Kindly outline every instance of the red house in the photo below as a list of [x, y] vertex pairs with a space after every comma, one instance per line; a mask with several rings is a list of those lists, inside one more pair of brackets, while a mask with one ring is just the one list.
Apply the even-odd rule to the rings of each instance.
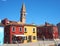
[[44, 24], [46, 25], [41, 26], [37, 26], [37, 36], [38, 40], [45, 39], [57, 39], [58, 37], [58, 30], [57, 26], [47, 23]]
[[24, 41], [24, 26], [16, 23], [14, 24], [10, 23], [12, 24], [9, 24], [5, 26], [4, 37], [4, 43], [23, 43]]

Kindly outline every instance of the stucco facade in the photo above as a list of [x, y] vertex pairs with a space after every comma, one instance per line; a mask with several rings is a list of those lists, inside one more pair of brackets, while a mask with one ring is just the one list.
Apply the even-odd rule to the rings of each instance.
[[47, 23], [44, 23], [46, 24], [42, 26], [38, 26], [37, 29], [37, 36], [38, 40], [42, 40], [41, 39], [43, 40], [46, 39], [57, 39], [58, 37], [58, 30], [57, 26]]
[[24, 43], [31, 42], [36, 42], [37, 40], [37, 33], [36, 26], [32, 25], [24, 25], [24, 35], [26, 36], [24, 42]]
[[1, 23], [0, 28], [0, 44], [4, 44], [4, 27]]
[[6, 25], [5, 28], [4, 36], [5, 34], [4, 39], [4, 43], [23, 43], [24, 41], [23, 42], [24, 32], [24, 26], [23, 25], [13, 24], [9, 24], [11, 25]]

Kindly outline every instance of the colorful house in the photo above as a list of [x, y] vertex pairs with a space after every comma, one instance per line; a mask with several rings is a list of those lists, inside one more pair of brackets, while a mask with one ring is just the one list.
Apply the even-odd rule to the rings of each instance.
[[25, 38], [24, 43], [32, 42], [36, 42], [37, 40], [37, 34], [36, 25], [26, 24], [24, 26], [24, 32]]
[[58, 37], [58, 30], [57, 26], [47, 23], [44, 24], [46, 25], [38, 26], [37, 29], [37, 36], [38, 40], [51, 39], [57, 39]]
[[4, 44], [4, 24], [3, 26], [0, 22], [0, 44]]
[[24, 41], [24, 36], [25, 38], [24, 31], [24, 26], [16, 23], [14, 24], [10, 23], [12, 24], [9, 24], [5, 26], [4, 37], [4, 43], [23, 43]]

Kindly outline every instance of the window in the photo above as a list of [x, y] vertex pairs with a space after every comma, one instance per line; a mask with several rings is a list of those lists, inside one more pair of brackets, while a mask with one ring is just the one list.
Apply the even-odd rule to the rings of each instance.
[[39, 28], [37, 32], [40, 32], [40, 30]]
[[22, 27], [19, 27], [19, 31], [22, 32]]
[[25, 28], [24, 32], [27, 33], [27, 28]]
[[39, 28], [37, 32], [39, 33], [42, 33], [42, 30], [40, 29]]
[[49, 33], [51, 34], [52, 33], [52, 29], [49, 29]]
[[12, 27], [12, 31], [14, 32], [15, 31], [15, 27]]
[[25, 36], [25, 40], [27, 40], [27, 36]]
[[35, 28], [33, 28], [33, 33], [35, 33]]
[[33, 40], [37, 39], [35, 38], [37, 37], [33, 36]]

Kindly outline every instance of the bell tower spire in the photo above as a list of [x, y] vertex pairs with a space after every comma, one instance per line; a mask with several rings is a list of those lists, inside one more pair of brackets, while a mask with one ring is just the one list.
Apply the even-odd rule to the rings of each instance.
[[26, 11], [25, 4], [23, 2], [21, 10], [21, 14], [20, 21], [25, 24], [26, 18], [25, 14], [26, 16]]

